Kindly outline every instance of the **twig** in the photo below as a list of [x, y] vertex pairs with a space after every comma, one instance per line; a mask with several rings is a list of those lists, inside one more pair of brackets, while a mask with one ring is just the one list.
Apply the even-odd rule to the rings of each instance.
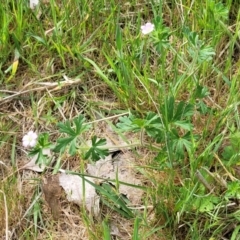
[[207, 169], [208, 168], [202, 167], [201, 168], [203, 169], [217, 182], [215, 183], [219, 183], [223, 188], [227, 189], [227, 185], [226, 181], [217, 174], [215, 172], [214, 174]]
[[126, 112], [116, 115], [114, 115], [112, 116], [99, 119], [82, 124], [84, 125], [91, 124], [99, 122], [108, 120], [116, 118], [122, 116], [130, 114], [128, 113], [130, 112]]
[[226, 168], [223, 164], [222, 162], [216, 153], [214, 153], [214, 155], [215, 157], [223, 168], [224, 170], [230, 178], [232, 180], [230, 181], [234, 181], [239, 180], [233, 176]]
[[[30, 92], [42, 91], [51, 88], [51, 91], [55, 91], [67, 86], [80, 83], [83, 80], [79, 79], [73, 80], [68, 78], [67, 76], [63, 75], [63, 77], [65, 80], [66, 81], [52, 82], [35, 82], [31, 85], [40, 85], [40, 87], [38, 87], [30, 89], [17, 92], [12, 92], [13, 94], [4, 98], [0, 99], [0, 105], [1, 105], [7, 102], [13, 98]], [[9, 91], [7, 90], [0, 90], [0, 92], [5, 93], [9, 93]]]
[[200, 172], [198, 169], [195, 174], [198, 179], [209, 191], [210, 192], [212, 192], [213, 188], [206, 180]]

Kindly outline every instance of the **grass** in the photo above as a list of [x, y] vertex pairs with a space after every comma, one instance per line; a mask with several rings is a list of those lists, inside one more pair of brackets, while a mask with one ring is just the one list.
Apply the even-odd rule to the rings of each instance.
[[[239, 224], [239, 159], [240, 129], [239, 106], [240, 6], [237, 0], [215, 1], [178, 1], [174, 0], [156, 1], [105, 1], [45, 0], [33, 10], [29, 8], [28, 1], [6, 0], [0, 7], [0, 150], [1, 154], [0, 165], [0, 236], [7, 239], [103, 239], [240, 239]], [[115, 129], [116, 133], [130, 144], [127, 135], [137, 139], [141, 144], [130, 151], [135, 160], [135, 169], [144, 184], [145, 190], [140, 210], [135, 218], [126, 219], [117, 212], [103, 205], [98, 219], [92, 218], [86, 210], [62, 200], [62, 217], [58, 223], [54, 222], [41, 194], [40, 182], [46, 172], [40, 174], [20, 169], [26, 162], [26, 150], [22, 146], [21, 139], [28, 130], [35, 130], [40, 133], [47, 132], [52, 143], [61, 137], [57, 127], [59, 122], [70, 121], [81, 114], [85, 116], [87, 122], [92, 122], [95, 128], [83, 136], [88, 140], [99, 133], [97, 122], [104, 121]], [[89, 160], [83, 160], [83, 153], [78, 151], [72, 157], [65, 152], [57, 156], [59, 162], [54, 171], [60, 166], [82, 172]], [[140, 26], [149, 21], [155, 24], [155, 31], [147, 35], [141, 34]], [[107, 191], [105, 199], [113, 200]], [[129, 208], [121, 202], [123, 208]], [[46, 174], [53, 174], [50, 170]]]

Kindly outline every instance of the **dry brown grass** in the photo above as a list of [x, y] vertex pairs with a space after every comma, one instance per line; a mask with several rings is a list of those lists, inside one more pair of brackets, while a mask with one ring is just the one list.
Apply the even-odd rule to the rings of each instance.
[[[81, 96], [81, 104], [78, 103], [77, 98], [69, 101], [67, 105], [65, 102], [61, 108], [54, 110], [53, 114], [54, 118], [62, 121], [66, 119], [71, 119], [84, 110], [97, 118], [101, 117], [94, 110], [97, 104], [100, 110], [109, 112], [119, 106], [109, 90], [101, 85], [94, 85], [87, 95], [74, 85], [68, 85], [59, 89], [60, 88], [53, 86], [42, 86], [38, 90], [30, 87], [19, 90], [18, 94], [12, 93], [7, 100], [0, 102], [2, 115], [1, 121], [9, 124], [2, 124], [2, 128], [8, 126], [8, 129], [16, 128], [18, 130], [12, 133], [12, 137], [16, 137], [16, 144], [11, 145], [12, 141], [7, 142], [0, 148], [1, 162], [1, 179], [0, 188], [3, 194], [0, 195], [1, 202], [4, 202], [3, 195], [5, 195], [7, 201], [7, 205], [1, 204], [0, 209], [0, 214], [1, 218], [0, 225], [0, 236], [6, 236], [5, 228], [7, 223], [8, 233], [9, 239], [49, 239], [89, 239], [102, 239], [102, 234], [101, 219], [106, 217], [110, 219], [111, 225], [117, 231], [118, 239], [130, 240], [132, 236], [134, 220], [127, 220], [123, 218], [118, 214], [103, 206], [102, 207], [101, 215], [99, 219], [95, 219], [82, 213], [82, 209], [75, 205], [68, 202], [64, 196], [60, 199], [61, 205], [59, 221], [54, 221], [51, 211], [41, 190], [42, 179], [47, 174], [51, 174], [51, 169], [44, 173], [36, 173], [30, 170], [23, 170], [22, 167], [29, 161], [27, 153], [20, 143], [24, 133], [31, 129], [36, 129], [40, 132], [51, 132], [51, 137], [53, 141], [57, 136], [56, 131], [55, 121], [46, 124], [46, 120], [43, 117], [49, 107], [54, 106], [54, 98], [61, 96], [74, 89], [76, 95]], [[74, 171], [79, 171], [81, 158], [67, 156], [63, 160], [62, 167]], [[94, 133], [103, 137], [106, 133], [107, 123], [101, 122], [94, 126]], [[39, 204], [40, 216], [35, 227], [34, 214], [34, 208], [37, 201]], [[147, 151], [142, 152], [143, 159], [136, 159], [137, 165], [147, 164], [150, 159], [146, 157]], [[159, 239], [159, 232], [155, 238], [153, 234], [150, 239]], [[1, 132], [3, 136], [8, 133], [7, 129]], [[34, 227], [38, 231], [37, 238], [34, 234]], [[37, 195], [39, 200], [34, 200]], [[136, 136], [128, 136], [128, 137], [136, 138]], [[34, 104], [30, 99], [34, 99]], [[37, 113], [33, 110], [37, 108]], [[133, 154], [130, 158], [135, 158]], [[144, 179], [144, 175], [140, 178]]]

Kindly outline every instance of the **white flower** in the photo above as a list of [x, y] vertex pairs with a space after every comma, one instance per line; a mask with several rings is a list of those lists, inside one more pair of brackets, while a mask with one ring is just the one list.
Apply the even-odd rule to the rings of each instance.
[[39, 0], [30, 0], [29, 4], [31, 9], [33, 9], [39, 4]]
[[147, 22], [146, 24], [141, 26], [141, 30], [142, 34], [146, 35], [147, 34], [151, 33], [154, 29], [154, 24], [150, 23], [151, 22]]
[[38, 136], [35, 132], [31, 131], [30, 131], [23, 137], [22, 142], [24, 147], [34, 147], [37, 143], [37, 138]]

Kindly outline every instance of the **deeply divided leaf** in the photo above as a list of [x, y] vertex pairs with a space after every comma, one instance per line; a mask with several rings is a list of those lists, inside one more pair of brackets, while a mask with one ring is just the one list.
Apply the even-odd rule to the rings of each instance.
[[106, 139], [97, 139], [97, 138], [95, 135], [92, 139], [92, 145], [85, 155], [85, 157], [83, 158], [87, 159], [91, 158], [94, 161], [96, 161], [100, 159], [100, 158], [104, 158], [109, 155], [109, 153], [108, 149], [104, 148], [101, 147], [105, 145], [106, 145]]
[[67, 121], [64, 123], [60, 123], [58, 124], [59, 130], [62, 133], [64, 133], [68, 135], [69, 136], [64, 138], [60, 138], [57, 140], [57, 144], [53, 151], [57, 152], [64, 151], [68, 145], [70, 145], [69, 150], [70, 155], [74, 155], [76, 153], [77, 145], [76, 147], [77, 141], [77, 137], [84, 132], [85, 132], [90, 129], [91, 125], [89, 124], [84, 124], [85, 120], [84, 116], [83, 115], [79, 115], [79, 116], [73, 119], [74, 124], [73, 127], [69, 121]]

